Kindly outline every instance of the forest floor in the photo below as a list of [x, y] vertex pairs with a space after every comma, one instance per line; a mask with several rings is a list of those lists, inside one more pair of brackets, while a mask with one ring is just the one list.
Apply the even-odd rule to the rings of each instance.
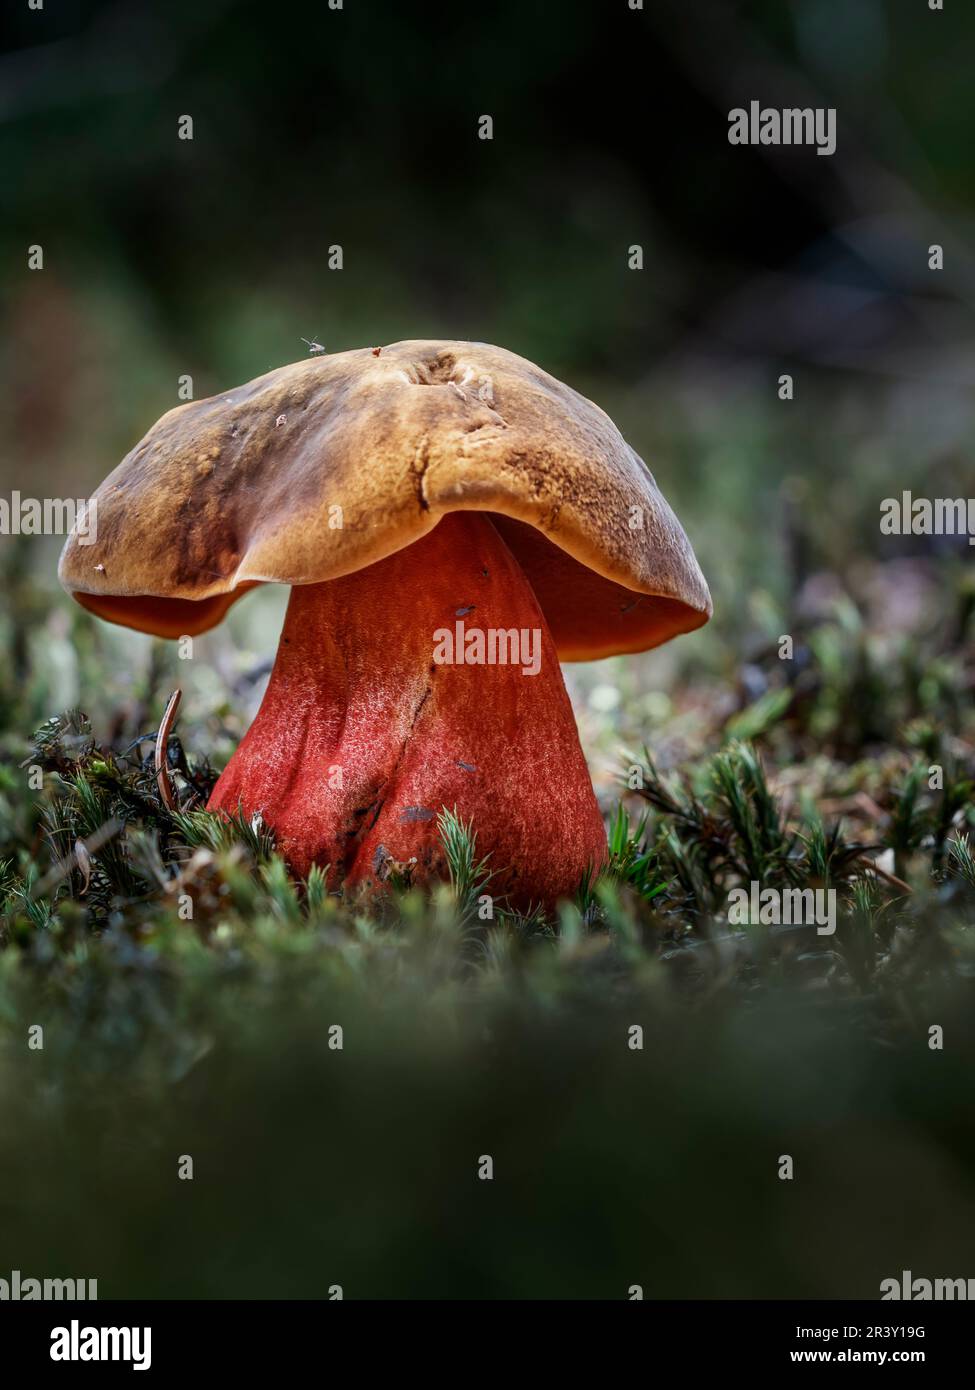
[[[439, 822], [449, 874], [430, 890], [394, 882], [373, 902], [329, 892], [322, 874], [294, 883], [264, 826], [223, 822], [201, 809], [213, 775], [199, 717], [168, 746], [177, 811], [159, 801], [152, 742], [169, 690], [163, 677], [95, 734], [87, 714], [68, 712], [31, 727], [30, 651], [8, 632], [13, 663], [2, 692], [0, 995], [0, 1232], [8, 1266], [36, 1274], [99, 1278], [102, 1296], [308, 1296], [459, 1297], [624, 1297], [635, 1283], [649, 1296], [877, 1297], [880, 1281], [903, 1270], [965, 1277], [975, 1205], [975, 1022], [975, 764], [969, 590], [959, 587], [940, 627], [891, 645], [847, 604], [807, 627], [787, 662], [772, 641], [730, 680], [676, 682], [669, 695], [664, 770], [641, 748], [622, 753], [616, 786], [603, 785], [612, 854], [609, 869], [553, 915], [480, 914], [486, 872], [476, 830], [445, 810]], [[728, 914], [736, 889], [835, 892], [835, 929]]]

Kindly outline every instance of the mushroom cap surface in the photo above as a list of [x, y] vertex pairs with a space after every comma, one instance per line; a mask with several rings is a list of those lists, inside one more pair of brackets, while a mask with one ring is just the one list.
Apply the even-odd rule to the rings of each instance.
[[95, 492], [95, 539], [88, 545], [72, 533], [58, 566], [61, 583], [82, 605], [105, 619], [161, 636], [193, 635], [214, 626], [243, 592], [258, 583], [310, 584], [355, 572], [422, 538], [448, 513], [462, 509], [488, 512], [535, 589], [562, 660], [582, 660], [647, 649], [708, 621], [711, 598], [689, 541], [646, 466], [600, 408], [529, 361], [507, 350], [477, 342], [410, 341], [300, 360], [215, 397], [179, 406], [165, 414]]

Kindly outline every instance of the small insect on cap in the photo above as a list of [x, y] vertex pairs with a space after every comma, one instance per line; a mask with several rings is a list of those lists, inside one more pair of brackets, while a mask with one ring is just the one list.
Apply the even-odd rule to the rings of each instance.
[[686, 536], [645, 465], [601, 409], [524, 358], [492, 345], [463, 342], [405, 341], [393, 345], [306, 358], [223, 394], [177, 407], [165, 414], [97, 490], [97, 539], [87, 545], [71, 535], [60, 559], [59, 580], [79, 603], [107, 620], [166, 637], [197, 634], [215, 625], [243, 592], [258, 583], [311, 584], [352, 573], [425, 537], [448, 512], [487, 511], [532, 584], [562, 659], [589, 659], [651, 647], [706, 623], [712, 611], [709, 591]]

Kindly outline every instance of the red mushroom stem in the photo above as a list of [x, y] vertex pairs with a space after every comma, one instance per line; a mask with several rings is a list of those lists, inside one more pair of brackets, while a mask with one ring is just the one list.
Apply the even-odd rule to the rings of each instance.
[[474, 823], [480, 856], [490, 851], [491, 892], [521, 907], [573, 894], [588, 868], [601, 866], [606, 857], [606, 838], [551, 635], [528, 580], [487, 514], [448, 514], [427, 536], [364, 570], [320, 584], [294, 586], [273, 672], [259, 714], [212, 792], [209, 808], [264, 817], [293, 871], [305, 876], [312, 865], [330, 866], [330, 886], [380, 880], [390, 862], [413, 864], [414, 881], [446, 874], [436, 817], [445, 806]]

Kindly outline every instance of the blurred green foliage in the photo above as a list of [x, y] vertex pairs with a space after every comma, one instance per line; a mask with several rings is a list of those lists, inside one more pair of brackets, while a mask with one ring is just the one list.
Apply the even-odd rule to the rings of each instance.
[[[396, 885], [378, 902], [327, 893], [321, 872], [295, 884], [260, 823], [224, 822], [199, 809], [212, 777], [207, 759], [171, 734], [168, 760], [182, 809], [169, 813], [158, 798], [149, 736], [104, 747], [79, 712], [48, 720], [4, 769], [0, 938], [0, 1091], [7, 1120], [0, 1143], [0, 1228], [11, 1265], [97, 1276], [102, 1295], [324, 1297], [335, 1282], [351, 1297], [624, 1297], [634, 1282], [650, 1297], [873, 1297], [892, 1270], [963, 1268], [974, 1206], [972, 1109], [962, 1104], [974, 1058], [975, 892], [972, 740], [915, 720], [862, 763], [802, 755], [817, 744], [798, 700], [763, 732], [772, 773], [750, 744], [726, 743], [721, 715], [681, 776], [660, 773], [648, 753], [623, 764], [608, 870], [551, 918], [477, 913], [491, 870], [470, 825], [440, 817], [451, 880], [427, 892]], [[835, 937], [804, 927], [728, 926], [728, 890], [755, 877], [765, 886], [836, 887], [841, 908]], [[819, 673], [835, 707], [848, 700], [841, 664]], [[944, 785], [930, 789], [927, 759], [945, 756]], [[839, 787], [852, 816], [821, 815]], [[44, 789], [24, 795], [25, 769], [41, 767]], [[23, 708], [31, 683], [4, 691], [9, 708]], [[872, 867], [886, 849], [907, 881]], [[483, 1153], [495, 1158], [493, 1183], [475, 1177]], [[796, 1161], [796, 1182], [777, 1178], [782, 1153]], [[184, 1154], [195, 1160], [192, 1183], [175, 1176]], [[44, 1027], [43, 1051], [27, 1047], [34, 1025]], [[931, 1026], [944, 1029], [944, 1050], [929, 1048]]]

